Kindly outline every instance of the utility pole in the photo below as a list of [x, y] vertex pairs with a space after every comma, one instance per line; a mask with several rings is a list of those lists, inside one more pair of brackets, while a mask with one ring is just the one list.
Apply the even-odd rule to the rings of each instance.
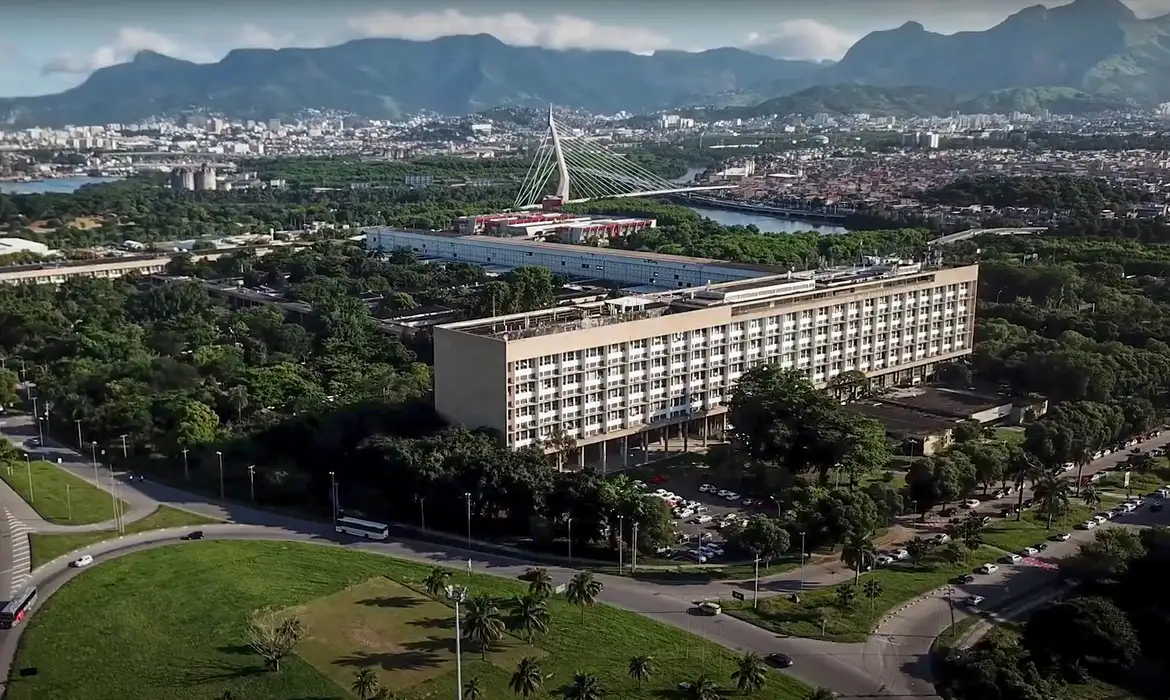
[[758, 607], [759, 577], [759, 567], [760, 559], [757, 555], [754, 560], [755, 573], [754, 576], [753, 605], [753, 609]]
[[221, 501], [226, 499], [225, 498], [224, 470], [223, 455], [222, 451], [217, 451], [216, 453], [218, 457], [219, 465], [219, 473], [220, 495]]
[[624, 517], [619, 515], [618, 520], [619, 524], [618, 541], [619, 568], [618, 573], [620, 574], [624, 571], [623, 558], [623, 553], [624, 545], [623, 541], [624, 529], [623, 525]]
[[466, 503], [467, 533], [467, 546], [469, 550], [472, 545], [471, 522], [471, 494], [466, 491], [464, 495]]
[[801, 538], [801, 546], [800, 555], [801, 559], [800, 566], [800, 592], [804, 592], [804, 581], [805, 573], [804, 569], [805, 565], [805, 552], [806, 534], [803, 530], [800, 534]]
[[335, 472], [330, 470], [329, 474], [331, 481], [330, 489], [331, 497], [332, 520], [335, 530], [337, 523], [337, 516], [338, 512], [336, 494], [336, 485]]
[[190, 482], [189, 471], [188, 454], [189, 450], [186, 448], [182, 449], [184, 471], [185, 481]]
[[632, 561], [631, 567], [631, 571], [636, 571], [637, 559], [637, 544], [638, 524], [636, 521], [633, 523], [632, 536], [631, 561]]
[[82, 449], [83, 444], [82, 431], [82, 419], [74, 419], [77, 427], [77, 431], [78, 449]]
[[97, 451], [96, 449], [97, 441], [91, 441], [92, 462], [94, 473], [95, 483], [95, 487], [100, 488], [98, 472]]
[[252, 502], [256, 502], [255, 490], [254, 477], [255, 469], [255, 465], [249, 465], [248, 470], [250, 486], [250, 497]]
[[446, 596], [454, 603], [455, 617], [455, 638], [457, 669], [457, 677], [456, 700], [462, 700], [462, 693], [463, 689], [462, 678], [461, 649], [460, 614], [460, 603], [466, 601], [467, 597], [467, 587], [448, 585], [446, 588]]

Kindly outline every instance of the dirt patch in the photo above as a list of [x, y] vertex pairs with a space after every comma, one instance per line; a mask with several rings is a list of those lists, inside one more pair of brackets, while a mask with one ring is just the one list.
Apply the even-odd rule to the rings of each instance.
[[899, 525], [893, 525], [883, 534], [874, 541], [875, 546], [879, 549], [887, 549], [902, 546], [920, 535], [913, 530]]
[[[101, 216], [81, 216], [65, 222], [63, 224], [81, 230], [88, 230], [95, 229], [101, 226], [104, 220]], [[48, 220], [37, 220], [30, 223], [28, 227], [31, 232], [38, 233], [45, 233], [55, 231], [55, 228], [47, 225]]]

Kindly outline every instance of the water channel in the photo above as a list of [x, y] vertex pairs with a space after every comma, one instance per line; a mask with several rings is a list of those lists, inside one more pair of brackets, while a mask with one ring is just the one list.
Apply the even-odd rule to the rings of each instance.
[[[836, 234], [845, 233], [849, 230], [837, 225], [820, 222], [810, 222], [797, 219], [747, 212], [726, 210], [700, 206], [687, 206], [693, 211], [724, 226], [745, 226], [754, 225], [761, 233], [783, 234], [810, 231], [822, 234]], [[682, 177], [673, 180], [681, 185], [690, 184], [698, 174], [703, 172], [704, 168], [691, 167]]]

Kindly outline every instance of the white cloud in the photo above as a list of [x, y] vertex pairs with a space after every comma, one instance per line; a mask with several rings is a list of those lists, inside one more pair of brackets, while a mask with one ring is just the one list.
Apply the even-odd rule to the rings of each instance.
[[251, 24], [245, 24], [235, 36], [232, 45], [238, 48], [258, 48], [275, 49], [291, 47], [313, 48], [342, 42], [344, 38], [302, 35], [298, 33], [275, 33], [257, 25]]
[[355, 35], [365, 37], [387, 37], [423, 41], [445, 36], [483, 34], [489, 34], [508, 44], [519, 46], [540, 46], [556, 49], [602, 49], [649, 53], [669, 46], [669, 37], [641, 28], [598, 24], [586, 19], [567, 15], [558, 15], [547, 21], [537, 21], [515, 12], [492, 15], [469, 15], [449, 8], [441, 12], [426, 12], [410, 15], [388, 12], [379, 12], [350, 20], [349, 28]]
[[44, 74], [64, 73], [69, 74], [88, 74], [98, 69], [129, 61], [140, 51], [147, 50], [178, 58], [185, 58], [193, 60], [206, 60], [208, 56], [198, 51], [194, 51], [160, 33], [151, 30], [135, 27], [121, 28], [112, 43], [101, 46], [90, 54], [81, 56], [66, 54], [51, 59], [41, 68]]
[[859, 37], [853, 34], [813, 19], [797, 19], [785, 21], [764, 31], [749, 34], [745, 43], [745, 48], [779, 58], [815, 60], [830, 59], [840, 59]]

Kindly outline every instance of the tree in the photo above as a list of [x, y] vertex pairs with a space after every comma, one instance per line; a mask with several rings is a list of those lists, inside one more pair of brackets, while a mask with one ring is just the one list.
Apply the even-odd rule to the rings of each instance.
[[535, 658], [529, 657], [524, 657], [519, 662], [509, 682], [509, 687], [514, 694], [527, 698], [539, 693], [543, 685], [544, 679], [543, 673]]
[[380, 688], [380, 683], [378, 678], [370, 668], [366, 667], [358, 670], [351, 685], [351, 690], [358, 696], [359, 700], [370, 700]]
[[565, 461], [568, 455], [572, 453], [576, 448], [576, 439], [559, 429], [542, 441], [542, 446], [546, 452], [553, 455], [558, 471], [563, 470]]
[[1047, 518], [1046, 529], [1051, 530], [1054, 518], [1062, 515], [1069, 510], [1071, 489], [1068, 480], [1056, 475], [1049, 474], [1034, 488], [1039, 495], [1038, 511]]
[[836, 700], [837, 694], [827, 688], [821, 687], [817, 687], [811, 691], [805, 696], [804, 700]]
[[450, 579], [450, 572], [442, 567], [434, 567], [424, 579], [423, 584], [428, 595], [433, 598], [438, 599], [443, 597]]
[[594, 606], [603, 589], [603, 584], [595, 579], [591, 572], [579, 572], [570, 579], [566, 588], [566, 598], [568, 602], [579, 607], [581, 611], [581, 618], [583, 622], [585, 608]]
[[876, 600], [883, 593], [883, 588], [880, 582], [875, 579], [868, 579], [862, 587], [863, 592], [866, 598], [870, 601], [871, 609], [871, 618], [873, 614]]
[[482, 700], [485, 694], [482, 683], [478, 677], [472, 677], [463, 685], [462, 696], [463, 700]]
[[581, 672], [576, 672], [572, 682], [564, 691], [562, 696], [567, 700], [601, 700], [603, 692], [599, 679], [595, 676]]
[[736, 681], [737, 687], [742, 693], [756, 693], [766, 685], [767, 677], [767, 670], [762, 658], [754, 652], [748, 652], [737, 659], [736, 669], [732, 674], [732, 679]]
[[916, 537], [908, 543], [906, 547], [911, 563], [916, 567], [921, 567], [930, 555], [935, 545], [933, 541], [918, 537]]
[[753, 514], [742, 527], [736, 530], [734, 538], [728, 540], [734, 545], [747, 551], [763, 560], [765, 567], [769, 566], [771, 559], [787, 551], [790, 546], [790, 535], [779, 520], [764, 514]]
[[877, 551], [872, 542], [873, 534], [870, 530], [863, 532], [851, 532], [847, 537], [841, 556], [844, 563], [855, 571], [854, 583], [858, 582], [862, 569], [866, 567], [871, 566], [877, 555]]
[[284, 613], [275, 609], [265, 608], [253, 612], [250, 618], [247, 633], [248, 644], [264, 661], [269, 671], [278, 672], [280, 668], [280, 661], [293, 650], [306, 633], [303, 623], [298, 616]]
[[1096, 486], [1090, 483], [1081, 490], [1081, 498], [1088, 508], [1095, 508], [1100, 505], [1102, 498], [1100, 492]]
[[517, 596], [513, 601], [511, 611], [512, 628], [519, 631], [527, 642], [531, 644], [535, 637], [546, 632], [550, 616], [545, 599], [531, 594], [524, 596]]
[[953, 530], [952, 536], [959, 540], [970, 550], [974, 550], [980, 547], [983, 543], [982, 532], [984, 527], [982, 517], [973, 512], [967, 515]]
[[1077, 556], [1065, 562], [1064, 568], [1078, 576], [1089, 580], [1108, 581], [1117, 580], [1124, 576], [1133, 562], [1147, 553], [1141, 536], [1132, 530], [1121, 528], [1098, 529], [1092, 541], [1081, 544]]
[[[963, 545], [953, 540], [946, 543], [939, 551], [939, 556], [948, 563], [953, 564], [958, 564], [963, 561], [966, 555], [963, 549]], [[982, 539], [980, 534], [980, 540]]]
[[478, 645], [481, 652], [481, 658], [486, 660], [486, 652], [490, 646], [501, 639], [506, 631], [506, 627], [499, 610], [491, 597], [487, 595], [478, 595], [470, 600], [466, 605], [466, 611], [463, 622], [463, 632], [464, 636]]
[[836, 592], [837, 604], [841, 607], [847, 609], [851, 609], [856, 598], [856, 588], [855, 584], [845, 583], [838, 586]]
[[719, 688], [716, 682], [711, 678], [704, 674], [692, 681], [687, 691], [688, 695], [694, 700], [720, 700]]
[[0, 367], [0, 408], [13, 406], [20, 401], [19, 390], [19, 378], [16, 372], [5, 368]]
[[652, 657], [645, 655], [637, 655], [630, 659], [628, 670], [629, 676], [636, 681], [640, 692], [643, 681], [648, 681], [653, 672]]
[[541, 598], [547, 598], [552, 595], [553, 587], [553, 580], [551, 575], [547, 569], [542, 567], [538, 567], [530, 570], [528, 590], [529, 595]]
[[1079, 682], [1084, 680], [1088, 672], [1094, 669], [1108, 668], [1115, 671], [1127, 670], [1140, 656], [1141, 650], [1137, 635], [1124, 612], [1108, 599], [1097, 597], [1083, 597], [1038, 610], [1026, 624], [1021, 643], [1041, 665], [1057, 669], [1067, 680]]

